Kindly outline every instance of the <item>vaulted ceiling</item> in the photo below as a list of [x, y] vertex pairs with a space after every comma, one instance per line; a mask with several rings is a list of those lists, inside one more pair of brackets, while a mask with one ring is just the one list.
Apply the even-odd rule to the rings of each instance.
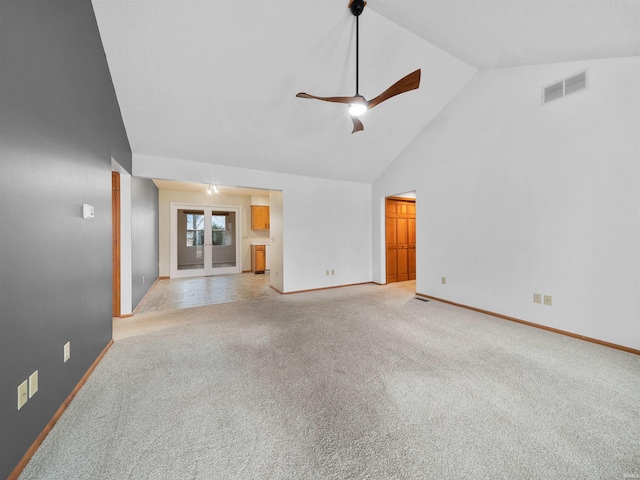
[[479, 69], [640, 55], [640, 0], [370, 0], [360, 19], [360, 93], [371, 99], [412, 70], [422, 68], [421, 88], [389, 100], [361, 117], [366, 130], [351, 135], [352, 124], [344, 106], [294, 97], [300, 91], [322, 96], [346, 96], [355, 94], [355, 19], [347, 8], [348, 0], [93, 0], [97, 21], [132, 150], [138, 154], [213, 163], [268, 171], [370, 183], [385, 170]]

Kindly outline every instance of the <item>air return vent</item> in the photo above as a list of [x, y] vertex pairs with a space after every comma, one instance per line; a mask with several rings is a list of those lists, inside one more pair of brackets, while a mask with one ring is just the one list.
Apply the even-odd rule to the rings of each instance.
[[586, 70], [556, 82], [542, 88], [542, 104], [546, 104], [553, 101], [570, 95], [586, 89], [588, 88], [588, 71]]
[[564, 81], [561, 81], [544, 88], [543, 93], [543, 103], [547, 103], [562, 97], [564, 96]]

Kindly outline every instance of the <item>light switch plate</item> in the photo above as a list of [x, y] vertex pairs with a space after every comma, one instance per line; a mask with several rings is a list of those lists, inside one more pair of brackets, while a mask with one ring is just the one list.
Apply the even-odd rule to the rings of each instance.
[[544, 305], [551, 306], [552, 306], [552, 296], [548, 295], [544, 295]]
[[32, 398], [34, 394], [38, 391], [38, 370], [35, 370], [29, 377], [29, 398]]
[[69, 360], [70, 356], [70, 342], [67, 342], [64, 346], [64, 361], [65, 363]]
[[27, 402], [28, 400], [28, 381], [26, 380], [18, 386], [18, 396], [17, 400], [18, 400], [17, 406], [19, 411]]

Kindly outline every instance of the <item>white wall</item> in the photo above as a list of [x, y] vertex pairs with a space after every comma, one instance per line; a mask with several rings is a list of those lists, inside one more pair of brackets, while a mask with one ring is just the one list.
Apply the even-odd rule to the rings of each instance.
[[268, 232], [251, 230], [251, 196], [229, 195], [218, 194], [208, 195], [204, 192], [185, 191], [177, 190], [159, 189], [159, 247], [160, 255], [159, 266], [160, 276], [170, 276], [170, 203], [178, 203], [208, 206], [236, 206], [241, 207], [241, 214], [242, 220], [241, 233], [242, 271], [251, 271], [250, 243], [252, 239], [263, 239], [269, 236]]
[[283, 195], [281, 191], [275, 191], [271, 190], [269, 199], [270, 207], [270, 220], [271, 234], [269, 251], [270, 259], [270, 285], [278, 291], [283, 293], [284, 289], [282, 270], [283, 262], [283, 243], [282, 239], [283, 225]]
[[[417, 191], [417, 292], [633, 348], [640, 348], [639, 293], [639, 261], [640, 61], [639, 57], [481, 71], [373, 185], [373, 280], [384, 280], [383, 229], [380, 199], [396, 192]], [[541, 106], [540, 87], [589, 67], [590, 90]], [[532, 293], [553, 295], [553, 307], [533, 304]], [[440, 284], [441, 276], [447, 276], [447, 285]]]
[[255, 195], [251, 195], [251, 205], [258, 206], [270, 206], [270, 200], [269, 196]]
[[120, 311], [121, 315], [127, 315], [132, 313], [135, 306], [133, 304], [133, 292], [132, 263], [133, 261], [132, 250], [132, 176], [125, 172], [120, 172], [120, 191], [121, 207], [120, 211], [121, 229], [121, 243], [120, 247], [121, 261], [121, 309]]
[[[366, 282], [371, 281], [371, 186], [367, 184], [305, 177], [150, 156], [134, 154], [133, 163], [134, 175], [142, 177], [168, 179], [233, 186], [241, 186], [282, 191], [282, 234], [276, 234], [272, 225], [271, 235], [281, 236], [282, 245], [282, 265], [274, 264], [275, 258], [271, 257], [271, 269], [282, 272], [283, 291], [287, 292]], [[335, 275], [325, 276], [326, 269], [335, 271]]]

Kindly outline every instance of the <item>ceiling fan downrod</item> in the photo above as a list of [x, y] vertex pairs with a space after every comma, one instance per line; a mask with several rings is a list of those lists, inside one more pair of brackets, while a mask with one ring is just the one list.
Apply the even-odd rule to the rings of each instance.
[[[356, 90], [355, 97], [359, 97], [365, 99], [359, 93], [359, 17], [363, 11], [366, 4], [365, 0], [352, 0], [349, 6], [350, 11], [356, 18]], [[363, 112], [363, 107], [357, 106], [354, 111], [359, 113], [355, 114], [357, 115]]]
[[356, 16], [356, 96], [359, 96], [359, 16]]

